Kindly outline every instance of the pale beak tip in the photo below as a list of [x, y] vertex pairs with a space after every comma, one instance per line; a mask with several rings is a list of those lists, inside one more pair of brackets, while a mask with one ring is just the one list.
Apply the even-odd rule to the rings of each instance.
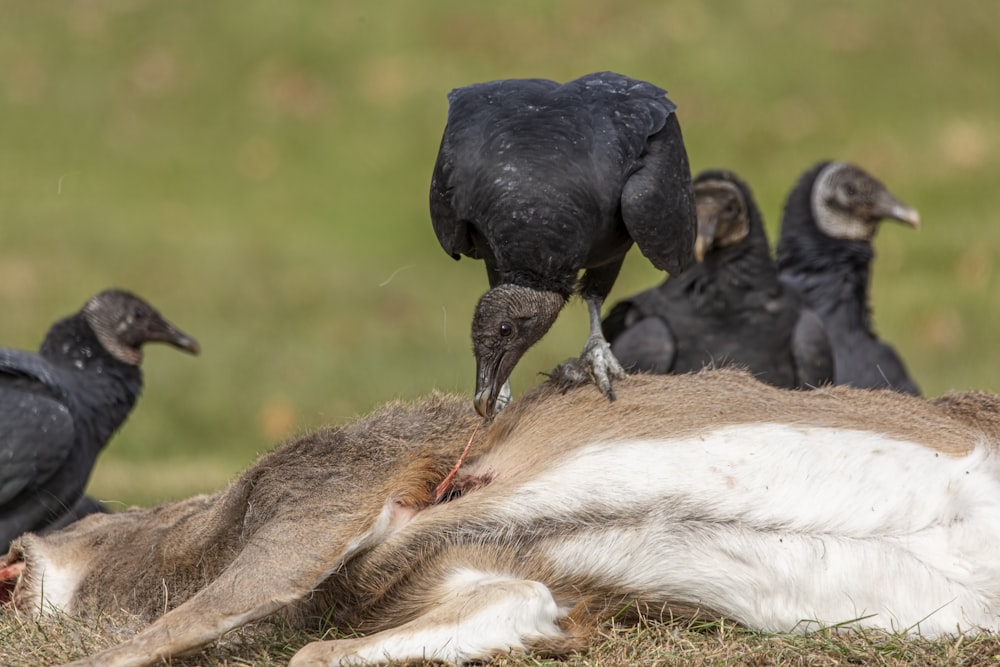
[[917, 210], [903, 206], [894, 208], [893, 213], [893, 217], [896, 219], [909, 225], [915, 229], [920, 229], [921, 225], [921, 216]]

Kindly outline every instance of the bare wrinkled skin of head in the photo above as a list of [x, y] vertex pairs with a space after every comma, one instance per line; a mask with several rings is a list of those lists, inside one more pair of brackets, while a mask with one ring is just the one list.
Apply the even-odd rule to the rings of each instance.
[[195, 355], [200, 354], [200, 347], [197, 341], [166, 320], [159, 312], [143, 299], [125, 290], [109, 289], [94, 296], [83, 306], [82, 313], [104, 348], [122, 362], [138, 366], [142, 360], [142, 345], [149, 342], [163, 342]]
[[750, 231], [750, 220], [746, 203], [739, 189], [732, 183], [720, 180], [707, 180], [695, 183], [694, 188], [697, 218], [697, 234], [694, 251], [696, 260], [700, 262], [715, 248], [720, 248], [734, 245], [746, 238]]
[[894, 219], [916, 228], [920, 227], [920, 217], [917, 211], [901, 202], [877, 179], [853, 164], [834, 162], [823, 169], [817, 177], [812, 194], [812, 202], [814, 217], [821, 231], [834, 238], [857, 241], [870, 241], [875, 235], [879, 222], [885, 219]]
[[507, 284], [497, 286], [484, 294], [477, 305], [472, 322], [472, 339], [477, 368], [474, 406], [483, 417], [490, 418], [495, 414], [497, 396], [523, 354], [551, 328], [567, 299], [558, 293]]

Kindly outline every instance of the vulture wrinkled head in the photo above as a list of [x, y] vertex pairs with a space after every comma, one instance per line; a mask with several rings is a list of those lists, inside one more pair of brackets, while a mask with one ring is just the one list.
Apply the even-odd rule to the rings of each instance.
[[474, 406], [483, 417], [489, 418], [494, 415], [499, 394], [519, 360], [530, 347], [543, 337], [555, 321], [566, 300], [562, 294], [509, 284], [504, 284], [491, 289], [482, 296], [477, 305], [472, 322], [472, 340], [477, 369]]
[[750, 217], [747, 204], [743, 194], [734, 182], [714, 178], [695, 181], [694, 188], [697, 218], [697, 234], [694, 249], [695, 258], [699, 263], [714, 249], [736, 245], [745, 239], [750, 233]]
[[915, 228], [920, 227], [920, 217], [917, 211], [898, 200], [881, 182], [859, 167], [848, 163], [832, 162], [820, 171], [815, 182], [812, 193], [812, 207], [817, 226], [826, 235], [835, 238], [853, 241], [871, 241], [875, 234], [879, 223], [886, 218], [906, 223]]
[[102, 345], [113, 356], [123, 362], [138, 366], [142, 360], [142, 345], [151, 342], [162, 342], [194, 355], [200, 354], [200, 347], [197, 341], [183, 332], [168, 321], [154, 308], [143, 299], [125, 290], [109, 289], [94, 296], [85, 304], [82, 310], [84, 317]]

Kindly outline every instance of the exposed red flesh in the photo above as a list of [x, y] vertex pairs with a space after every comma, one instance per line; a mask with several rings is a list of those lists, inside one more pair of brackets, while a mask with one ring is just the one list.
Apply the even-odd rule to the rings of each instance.
[[13, 562], [9, 562], [13, 558], [10, 553], [0, 557], [0, 562], [7, 563], [2, 567], [0, 567], [0, 605], [7, 605], [11, 599], [18, 580], [26, 566], [25, 562], [21, 560], [16, 560]]
[[470, 450], [473, 441], [482, 422], [479, 422], [476, 426], [458, 460], [440, 484], [436, 487], [435, 491], [434, 504], [439, 503], [444, 496], [449, 492], [452, 482]]

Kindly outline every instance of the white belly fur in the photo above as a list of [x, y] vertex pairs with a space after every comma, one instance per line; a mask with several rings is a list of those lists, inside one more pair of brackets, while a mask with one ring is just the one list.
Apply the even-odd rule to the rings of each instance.
[[588, 445], [520, 487], [506, 506], [519, 517], [585, 515], [590, 511], [648, 509], [641, 526], [628, 528], [612, 524], [549, 543], [552, 559], [567, 575], [591, 575], [614, 586], [647, 593], [650, 599], [687, 600], [728, 615], [752, 627], [772, 631], [802, 631], [845, 622], [931, 636], [977, 628], [1000, 629], [1000, 489], [995, 459], [982, 444], [960, 459], [943, 455], [928, 447], [867, 432], [767, 424], [726, 427], [694, 439], [641, 440]]

